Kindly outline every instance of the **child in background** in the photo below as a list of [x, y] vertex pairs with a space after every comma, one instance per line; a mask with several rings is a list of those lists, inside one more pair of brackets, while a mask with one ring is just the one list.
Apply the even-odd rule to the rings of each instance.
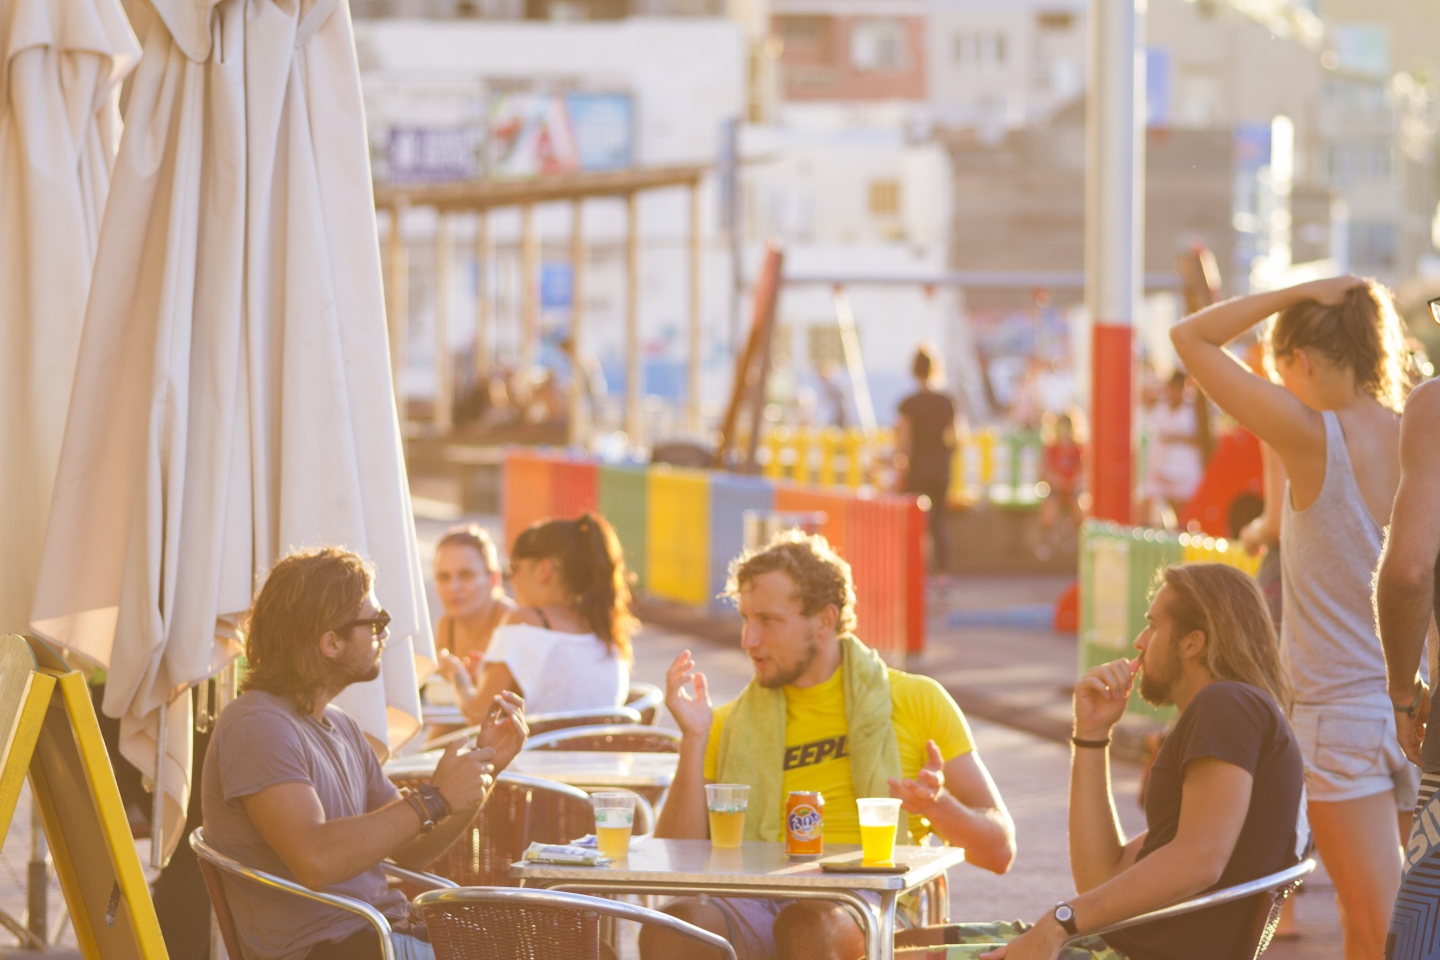
[[[1076, 438], [1075, 421], [1069, 413], [1056, 417], [1043, 453], [1041, 478], [1049, 486], [1049, 492], [1042, 504], [1040, 512], [1041, 539], [1036, 548], [1036, 556], [1045, 561], [1053, 556], [1057, 545], [1062, 542], [1073, 545], [1076, 532], [1084, 516], [1079, 497], [1083, 470], [1083, 448]], [[1066, 516], [1067, 526], [1063, 537], [1057, 536], [1057, 525], [1062, 513]]]

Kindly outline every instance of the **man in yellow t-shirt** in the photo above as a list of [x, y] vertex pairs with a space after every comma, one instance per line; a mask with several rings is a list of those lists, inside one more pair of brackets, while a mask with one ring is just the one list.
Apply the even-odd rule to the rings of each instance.
[[[934, 679], [883, 668], [852, 638], [854, 592], [849, 567], [822, 537], [789, 532], [733, 564], [728, 593], [737, 600], [743, 623], [742, 647], [751, 658], [755, 676], [737, 701], [712, 709], [705, 679], [687, 650], [668, 669], [666, 703], [683, 735], [679, 765], [655, 832], [657, 837], [706, 839], [709, 830], [704, 785], [717, 781], [751, 784], [746, 836], [773, 839], [777, 809], [791, 790], [816, 790], [824, 795], [824, 838], [830, 843], [859, 843], [857, 796], [891, 796], [901, 799], [915, 840], [933, 831], [948, 843], [966, 848], [967, 861], [1000, 874], [1008, 870], [1015, 853], [1013, 821], [979, 757], [960, 709]], [[676, 900], [666, 912], [728, 938], [741, 960], [851, 958], [864, 954], [862, 929], [849, 909], [829, 902], [709, 898]], [[648, 926], [639, 939], [643, 960], [699, 957], [687, 942]], [[783, 733], [775, 729], [781, 708], [774, 692], [783, 693]], [[864, 716], [847, 717], [847, 706]]]

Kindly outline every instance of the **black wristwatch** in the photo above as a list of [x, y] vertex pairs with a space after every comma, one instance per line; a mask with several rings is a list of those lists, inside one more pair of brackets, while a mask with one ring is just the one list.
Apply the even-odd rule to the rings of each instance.
[[443, 795], [432, 783], [421, 783], [412, 789], [425, 804], [431, 820], [438, 824], [451, 814], [451, 807]]
[[1055, 919], [1070, 936], [1076, 936], [1078, 932], [1075, 922], [1073, 909], [1068, 903], [1061, 901], [1055, 907], [1053, 913]]

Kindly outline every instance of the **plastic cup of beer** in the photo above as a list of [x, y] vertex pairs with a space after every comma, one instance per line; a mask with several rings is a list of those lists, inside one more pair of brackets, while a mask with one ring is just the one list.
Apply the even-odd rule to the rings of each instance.
[[739, 784], [706, 784], [706, 791], [711, 841], [713, 846], [719, 848], [739, 848], [743, 840], [745, 816], [748, 800], [749, 785]]
[[598, 850], [613, 860], [620, 860], [628, 856], [628, 850], [634, 822], [636, 795], [632, 793], [610, 792], [592, 794]]
[[857, 799], [862, 847], [862, 863], [885, 864], [893, 861], [897, 827], [902, 803], [900, 799], [882, 798]]

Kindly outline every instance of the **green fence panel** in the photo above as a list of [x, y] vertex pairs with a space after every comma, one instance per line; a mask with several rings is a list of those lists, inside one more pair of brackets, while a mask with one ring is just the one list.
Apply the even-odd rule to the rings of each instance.
[[598, 490], [599, 509], [615, 530], [624, 552], [626, 564], [636, 577], [635, 589], [644, 589], [646, 585], [647, 535], [647, 472], [644, 467], [602, 466], [599, 471]]

